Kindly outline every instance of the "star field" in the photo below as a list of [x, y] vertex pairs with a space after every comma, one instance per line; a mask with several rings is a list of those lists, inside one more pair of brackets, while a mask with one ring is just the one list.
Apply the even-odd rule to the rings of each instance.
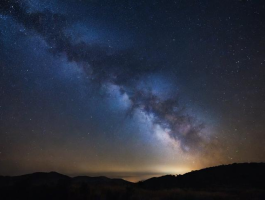
[[0, 4], [0, 63], [1, 71], [0, 88], [1, 92], [0, 105], [0, 175], [14, 175], [42, 171], [56, 171], [70, 175], [89, 175], [93, 174], [124, 178], [135, 181], [151, 176], [171, 173], [176, 174], [209, 166], [238, 162], [265, 162], [265, 144], [265, 88], [265, 46], [264, 1], [241, 1], [235, 0], [215, 1], [128, 1], [82, 0], [78, 1], [2, 0]]

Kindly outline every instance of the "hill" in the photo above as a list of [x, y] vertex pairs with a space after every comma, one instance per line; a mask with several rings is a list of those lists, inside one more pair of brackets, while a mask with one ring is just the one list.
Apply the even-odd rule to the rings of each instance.
[[213, 167], [190, 172], [183, 175], [173, 176], [175, 175], [168, 175], [156, 178], [152, 178], [138, 183], [133, 183], [120, 179], [111, 179], [103, 176], [99, 177], [78, 176], [73, 178], [54, 172], [47, 173], [41, 172], [26, 175], [10, 177], [11, 176], [0, 176], [0, 199], [7, 200], [25, 199], [30, 200], [36, 199], [41, 200], [68, 200], [72, 199], [79, 200], [91, 200], [96, 199], [113, 200], [122, 200], [126, 199], [131, 200], [145, 199], [168, 200], [174, 199], [191, 200], [210, 200], [214, 199], [219, 200], [232, 200], [236, 199], [245, 200], [265, 200], [265, 163], [246, 163], [244, 164], [234, 164], [230, 165]]
[[174, 176], [172, 175], [168, 175], [156, 178], [152, 178], [138, 183], [139, 186], [146, 189], [158, 189], [181, 188], [260, 188], [265, 189], [265, 163], [244, 163], [238, 164], [225, 165], [207, 168], [200, 170], [190, 172], [183, 175]]
[[54, 186], [63, 184], [72, 185], [70, 184], [78, 185], [76, 184], [96, 185], [119, 185], [124, 186], [133, 184], [129, 182], [122, 179], [112, 179], [102, 176], [98, 177], [80, 176], [72, 178], [65, 175], [60, 174], [56, 172], [51, 172], [47, 173], [43, 172], [36, 172], [36, 173], [18, 176], [10, 177], [12, 176], [0, 176], [0, 187], [9, 187], [21, 185], [26, 185], [30, 187], [41, 186]]

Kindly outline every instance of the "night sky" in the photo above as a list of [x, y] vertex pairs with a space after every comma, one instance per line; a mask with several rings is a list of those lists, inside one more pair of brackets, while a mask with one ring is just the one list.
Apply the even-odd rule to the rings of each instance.
[[128, 1], [90, 0], [0, 0], [0, 7], [0, 175], [17, 175], [39, 171], [55, 171], [71, 176], [82, 175], [118, 177], [133, 181], [165, 174], [180, 174], [205, 167], [238, 162], [265, 162], [265, 0], [184, 0], [144, 1], [132, 0]]

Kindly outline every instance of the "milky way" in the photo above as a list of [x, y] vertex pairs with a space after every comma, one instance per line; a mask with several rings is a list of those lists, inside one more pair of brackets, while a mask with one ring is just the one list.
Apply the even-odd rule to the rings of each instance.
[[95, 44], [91, 45], [81, 42], [75, 44], [72, 38], [65, 35], [64, 31], [67, 25], [67, 20], [64, 16], [50, 12], [28, 13], [23, 4], [10, 1], [2, 1], [3, 14], [9, 14], [14, 17], [17, 21], [21, 23], [27, 28], [35, 31], [41, 35], [46, 41], [50, 47], [50, 51], [56, 55], [63, 54], [67, 56], [69, 62], [81, 63], [85, 73], [96, 83], [103, 84], [110, 83], [119, 86], [120, 92], [128, 95], [131, 105], [130, 112], [139, 109], [145, 114], [152, 117], [152, 122], [157, 125], [166, 130], [165, 133], [170, 135], [172, 139], [179, 141], [183, 150], [188, 150], [191, 148], [196, 148], [202, 140], [200, 133], [203, 128], [203, 124], [196, 125], [193, 118], [187, 114], [183, 113], [183, 109], [179, 106], [178, 97], [173, 97], [169, 99], [163, 99], [151, 91], [135, 90], [130, 83], [130, 79], [136, 79], [143, 74], [148, 74], [150, 70], [143, 69], [145, 65], [155, 65], [154, 63], [150, 63], [146, 60], [138, 58], [131, 52], [132, 50], [112, 52], [106, 47]]
[[[136, 166], [150, 161], [156, 168], [150, 170], [163, 172], [159, 163], [168, 162], [171, 170], [175, 166], [186, 166], [186, 170], [208, 165], [239, 161], [261, 160], [262, 155], [251, 156], [257, 151], [254, 147], [250, 152], [249, 148], [257, 136], [262, 135], [264, 114], [259, 112], [264, 108], [264, 93], [262, 73], [263, 58], [264, 29], [260, 15], [265, 5], [259, 6], [257, 2], [241, 2], [237, 1], [221, 3], [217, 1], [210, 2], [202, 1], [187, 3], [180, 1], [166, 3], [160, 2], [122, 2], [113, 4], [103, 1], [74, 2], [70, 1], [26, 1], [4, 0], [0, 2], [1, 22], [1, 60], [3, 93], [1, 118], [3, 122], [1, 160], [6, 166], [12, 166], [18, 162], [21, 169], [17, 172], [1, 169], [5, 173], [21, 173], [37, 168], [38, 153], [43, 155], [50, 164], [51, 169], [64, 170], [68, 173], [88, 173], [100, 165], [100, 171], [139, 171]], [[59, 155], [53, 152], [60, 152], [75, 160], [65, 169], [61, 169], [60, 162], [67, 166], [67, 161], [63, 159], [57, 163], [53, 160]], [[139, 158], [141, 151], [135, 153], [135, 149], [144, 151], [146, 143], [146, 157]], [[231, 10], [229, 16], [222, 12], [222, 7]], [[21, 149], [21, 162], [14, 152]], [[133, 170], [124, 163], [129, 161], [133, 163]], [[126, 149], [127, 155], [120, 155], [120, 149]], [[95, 165], [87, 164], [87, 159], [92, 159]], [[26, 160], [33, 162], [30, 166], [23, 164]], [[80, 155], [73, 158], [75, 152]], [[110, 160], [105, 157], [111, 157], [115, 160]], [[262, 145], [263, 138], [258, 144]], [[245, 19], [246, 13], [250, 17]], [[109, 151], [109, 155], [102, 152]], [[31, 125], [33, 119], [35, 124]]]

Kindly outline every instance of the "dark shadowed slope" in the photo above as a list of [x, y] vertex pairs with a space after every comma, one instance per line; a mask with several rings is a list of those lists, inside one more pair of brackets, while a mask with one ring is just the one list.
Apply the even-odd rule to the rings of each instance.
[[88, 184], [99, 185], [117, 185], [124, 186], [133, 184], [133, 183], [126, 181], [122, 179], [113, 179], [102, 176], [98, 177], [97, 177], [79, 176], [78, 177], [74, 177], [72, 180], [73, 183], [84, 183], [90, 185]]
[[218, 200], [236, 200], [234, 199], [248, 200], [252, 199], [261, 200], [265, 199], [265, 163], [251, 163], [249, 164], [235, 164], [224, 166], [213, 167], [192, 172], [182, 175], [175, 176], [169, 175], [156, 178], [152, 178], [145, 181], [134, 184], [120, 179], [112, 179], [105, 177], [91, 177], [81, 176], [72, 178], [55, 172], [45, 173], [40, 172], [26, 175], [12, 177], [4, 176], [0, 176], [0, 199], [9, 200], [25, 199], [30, 200], [57, 200], [61, 199], [68, 200], [87, 200], [100, 199], [113, 200], [111, 199], [120, 200], [128, 199], [135, 200], [141, 199], [150, 200], [154, 199], [161, 200], [183, 199]]
[[139, 182], [138, 185], [143, 188], [150, 189], [155, 189], [178, 188], [260, 188], [265, 189], [265, 163], [244, 163], [242, 164], [235, 164], [218, 166], [190, 172], [183, 175], [173, 176], [174, 175], [169, 175], [156, 178], [152, 178], [142, 182]]
[[102, 176], [98, 177], [79, 176], [73, 178], [54, 172], [47, 173], [41, 172], [26, 175], [10, 177], [11, 176], [0, 176], [0, 187], [10, 187], [20, 185], [34, 186], [45, 185], [49, 185], [49, 186], [61, 184], [74, 185], [78, 184], [97, 185], [125, 186], [132, 185], [138, 186], [142, 188], [151, 189], [181, 188], [198, 188], [219, 187], [248, 188], [265, 188], [265, 163], [245, 163], [241, 164], [235, 164], [218, 166], [190, 172], [183, 175], [168, 175], [160, 177], [148, 179], [149, 180], [142, 181], [136, 184], [120, 179], [113, 179]]
[[133, 183], [131, 183], [122, 179], [111, 179], [106, 177], [100, 176], [102, 177], [94, 177], [82, 176], [71, 178], [67, 176], [54, 172], [45, 173], [43, 172], [38, 172], [36, 173], [19, 176], [9, 177], [11, 176], [0, 176], [0, 187], [6, 187], [6, 186], [10, 187], [20, 185], [26, 185], [31, 187], [34, 186], [39, 186], [43, 185], [54, 186], [62, 184], [66, 185], [77, 184], [98, 185], [122, 185], [120, 186], [131, 184]]
[[56, 172], [51, 172], [47, 173], [41, 172], [36, 172], [36, 173], [18, 176], [11, 177], [9, 176], [0, 176], [0, 186], [13, 186], [24, 185], [31, 186], [50, 185], [56, 185], [62, 182], [70, 182], [71, 180], [71, 178], [67, 176], [60, 174]]

